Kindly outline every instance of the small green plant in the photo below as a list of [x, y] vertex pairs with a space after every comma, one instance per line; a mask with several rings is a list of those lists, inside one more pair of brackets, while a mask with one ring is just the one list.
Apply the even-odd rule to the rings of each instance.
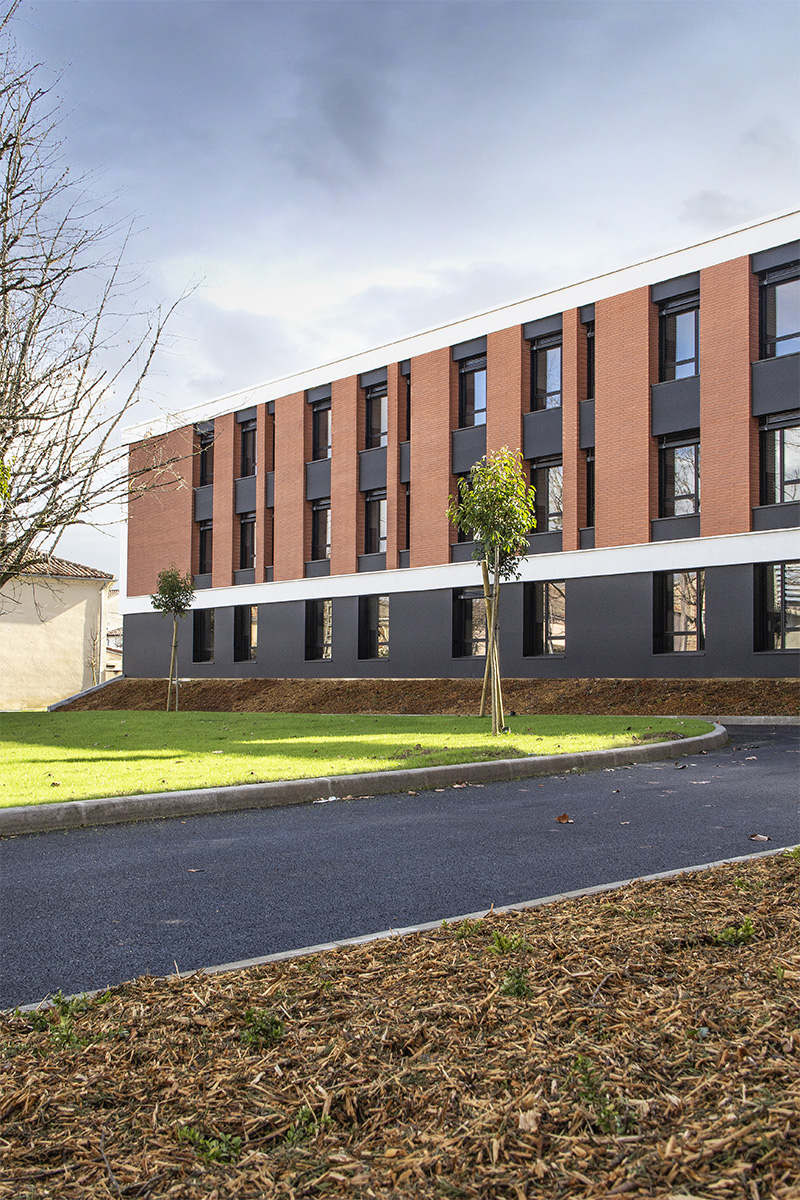
[[775, 964], [775, 973], [777, 977], [779, 983], [783, 984], [785, 977], [786, 969], [783, 965], [779, 964]]
[[732, 925], [713, 935], [713, 940], [715, 944], [724, 945], [733, 945], [744, 944], [753, 938], [756, 932], [750, 917], [748, 916], [740, 926]]
[[742, 892], [749, 892], [763, 890], [765, 885], [763, 880], [759, 880], [742, 877], [737, 877], [734, 881], [735, 887]]
[[571, 1075], [577, 1080], [580, 1099], [594, 1112], [594, 1123], [601, 1132], [611, 1135], [622, 1135], [630, 1130], [630, 1116], [626, 1113], [622, 1112], [604, 1085], [601, 1075], [588, 1057], [578, 1053]]
[[490, 948], [493, 953], [500, 954], [505, 954], [517, 951], [529, 949], [528, 945], [523, 937], [517, 934], [507, 936], [494, 929], [491, 934], [492, 944]]
[[189, 1143], [206, 1162], [234, 1162], [240, 1157], [242, 1142], [241, 1137], [222, 1133], [216, 1133], [212, 1135], [205, 1135], [193, 1126], [187, 1126], [178, 1129], [178, 1139]]
[[461, 941], [482, 931], [483, 923], [482, 919], [473, 920], [466, 918], [455, 928], [455, 937]]
[[532, 994], [530, 986], [527, 979], [527, 973], [524, 968], [515, 967], [509, 970], [504, 979], [500, 987], [500, 994], [507, 996], [520, 999], [528, 997]]
[[257, 1008], [248, 1008], [245, 1014], [247, 1024], [241, 1034], [241, 1041], [246, 1044], [264, 1048], [274, 1046], [283, 1038], [285, 1031], [283, 1023], [269, 1009]]
[[299, 1145], [317, 1135], [321, 1127], [329, 1125], [332, 1119], [328, 1116], [323, 1116], [318, 1122], [313, 1111], [308, 1105], [304, 1104], [300, 1109], [296, 1118], [285, 1135], [285, 1141], [287, 1145], [294, 1146]]
[[800, 845], [791, 849], [785, 851], [785, 855], [784, 856], [792, 859], [796, 861], [800, 861]]

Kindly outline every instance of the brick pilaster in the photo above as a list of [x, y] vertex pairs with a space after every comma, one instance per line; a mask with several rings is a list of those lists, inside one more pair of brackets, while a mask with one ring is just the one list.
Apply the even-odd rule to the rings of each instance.
[[523, 338], [521, 326], [515, 326], [487, 335], [487, 455], [506, 446], [512, 451], [522, 448], [523, 363], [528, 347]]
[[413, 410], [411, 436], [411, 523], [410, 562], [412, 567], [449, 563], [452, 531], [446, 515], [449, 495], [454, 493], [455, 485], [451, 472], [451, 430], [457, 426], [458, 399], [457, 392], [457, 366], [453, 363], [450, 346], [413, 358], [412, 365]]
[[[182, 573], [192, 570], [193, 498], [193, 426], [187, 426], [133, 445], [128, 458], [133, 473], [148, 468], [147, 473], [133, 481], [129, 503], [127, 562], [127, 595], [150, 595], [155, 591], [158, 572], [174, 564]], [[179, 461], [167, 468], [162, 465], [174, 457]]]
[[358, 450], [363, 447], [365, 418], [363, 412], [362, 393], [356, 376], [333, 382], [331, 417], [332, 422], [331, 501], [331, 574], [349, 574], [357, 571], [357, 554], [363, 551], [363, 501], [358, 489]]
[[274, 527], [273, 580], [283, 580], [303, 578], [305, 561], [304, 532], [306, 522], [305, 479], [307, 406], [304, 393], [300, 392], [278, 399], [275, 403], [274, 428], [275, 432]]

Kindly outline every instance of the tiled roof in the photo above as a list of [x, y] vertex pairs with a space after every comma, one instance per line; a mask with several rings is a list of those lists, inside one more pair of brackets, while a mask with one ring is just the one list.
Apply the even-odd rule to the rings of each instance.
[[48, 556], [35, 560], [30, 564], [22, 568], [22, 574], [58, 578], [75, 578], [112, 580], [116, 576], [107, 572], [53, 556]]

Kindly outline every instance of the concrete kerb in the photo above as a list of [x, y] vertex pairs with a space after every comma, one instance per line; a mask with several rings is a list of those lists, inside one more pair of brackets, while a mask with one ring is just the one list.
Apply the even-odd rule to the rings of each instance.
[[381, 794], [449, 787], [458, 782], [477, 783], [501, 781], [582, 770], [609, 768], [696, 754], [718, 748], [728, 741], [727, 730], [717, 723], [712, 732], [692, 738], [576, 754], [551, 755], [328, 777], [249, 784], [236, 786], [95, 799], [0, 809], [0, 836], [56, 831], [82, 827], [310, 803], [334, 797], [363, 798]]

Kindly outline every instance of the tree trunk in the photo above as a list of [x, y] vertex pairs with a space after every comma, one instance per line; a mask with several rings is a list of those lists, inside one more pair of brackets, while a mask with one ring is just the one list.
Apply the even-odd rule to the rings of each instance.
[[178, 620], [177, 616], [173, 616], [173, 632], [167, 696], [166, 711], [170, 711], [172, 687], [176, 664], [178, 632]]
[[491, 594], [487, 561], [485, 557], [481, 562], [486, 614], [487, 644], [486, 648], [485, 667], [479, 715], [481, 718], [485, 716], [486, 708], [487, 694], [491, 677], [492, 663], [492, 657], [490, 652], [489, 633], [491, 622]]

